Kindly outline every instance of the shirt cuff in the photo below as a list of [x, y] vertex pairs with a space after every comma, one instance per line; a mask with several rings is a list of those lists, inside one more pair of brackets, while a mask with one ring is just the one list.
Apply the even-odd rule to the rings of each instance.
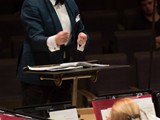
[[47, 42], [48, 49], [52, 52], [54, 52], [60, 50], [60, 48], [61, 47], [57, 46], [55, 39], [55, 34], [54, 36], [48, 37]]
[[77, 44], [77, 50], [81, 51], [82, 52], [83, 52], [86, 44], [85, 42], [84, 44], [80, 46], [81, 45]]

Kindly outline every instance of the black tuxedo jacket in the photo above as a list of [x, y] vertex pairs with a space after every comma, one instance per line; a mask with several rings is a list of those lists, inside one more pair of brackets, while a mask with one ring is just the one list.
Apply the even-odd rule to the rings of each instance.
[[[65, 5], [70, 18], [72, 31], [71, 30], [72, 37], [67, 46], [61, 46], [61, 50], [54, 52], [50, 52], [49, 50], [46, 42], [49, 36], [51, 36], [57, 33], [62, 30], [62, 27], [59, 20], [57, 15], [50, 1], [51, 0], [25, 0], [22, 7], [21, 16], [22, 22], [24, 26], [25, 34], [25, 39], [22, 51], [21, 52], [18, 63], [17, 75], [22, 81], [33, 84], [39, 85], [43, 85], [47, 84], [47, 85], [51, 84], [51, 81], [40, 81], [38, 75], [31, 75], [23, 73], [23, 67], [29, 65], [31, 66], [36, 65], [54, 64], [63, 62], [64, 52], [65, 50], [70, 51], [68, 50], [70, 46], [70, 45], [77, 41], [77, 36], [79, 32], [83, 32], [86, 33], [85, 30], [81, 17], [78, 21], [76, 19], [79, 15], [79, 11], [77, 6], [74, 0], [65, 0]], [[68, 57], [68, 53], [66, 53], [67, 55]]]

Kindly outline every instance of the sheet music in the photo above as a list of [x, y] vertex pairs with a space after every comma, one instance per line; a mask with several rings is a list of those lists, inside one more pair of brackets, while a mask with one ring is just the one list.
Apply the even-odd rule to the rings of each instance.
[[106, 120], [107, 117], [108, 119], [111, 109], [112, 108], [109, 108], [101, 110], [102, 118], [102, 120]]
[[[150, 97], [148, 98], [146, 98], [134, 99], [139, 106], [146, 114], [150, 114], [156, 116], [155, 111], [154, 105], [152, 101], [152, 98]], [[144, 113], [141, 113], [142, 117], [143, 120], [147, 120], [147, 119]]]
[[82, 66], [77, 66], [73, 67], [69, 67], [61, 68], [51, 69], [48, 71], [55, 71], [68, 70], [79, 69], [84, 67]]
[[74, 66], [70, 67], [67, 67], [55, 66], [41, 67], [34, 67], [28, 66], [29, 70], [36, 71], [54, 71], [67, 70], [76, 69], [83, 68], [83, 66], [78, 66], [72, 67]]
[[48, 119], [57, 120], [78, 120], [78, 116], [77, 109], [75, 108], [71, 108], [73, 109], [68, 109], [56, 111], [49, 112], [50, 118]]
[[63, 63], [59, 65], [52, 65], [44, 66], [46, 65], [40, 66], [27, 66], [29, 70], [38, 71], [46, 71], [44, 70], [49, 71], [55, 71], [64, 70], [77, 69], [85, 67], [99, 67], [110, 66], [107, 64], [108, 65], [100, 64], [95, 64], [87, 62], [70, 62], [66, 63]]
[[108, 66], [110, 65], [100, 64], [93, 63], [85, 62], [70, 62], [66, 63], [63, 63], [59, 65], [62, 67], [67, 67], [74, 66], [78, 66], [91, 67], [99, 67]]

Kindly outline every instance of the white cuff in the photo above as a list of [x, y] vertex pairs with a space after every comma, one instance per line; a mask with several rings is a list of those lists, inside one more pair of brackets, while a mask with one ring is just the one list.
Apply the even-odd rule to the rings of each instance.
[[77, 44], [77, 50], [81, 51], [82, 52], [83, 52], [86, 44], [85, 42], [84, 44], [80, 46], [81, 45]]
[[48, 49], [52, 52], [59, 50], [61, 49], [59, 48], [61, 47], [57, 46], [55, 39], [55, 34], [54, 36], [48, 37], [47, 42]]

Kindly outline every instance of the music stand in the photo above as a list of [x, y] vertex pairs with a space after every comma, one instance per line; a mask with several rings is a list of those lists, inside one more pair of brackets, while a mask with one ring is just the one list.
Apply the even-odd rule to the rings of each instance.
[[1, 107], [0, 108], [0, 119], [7, 120], [51, 120], [49, 119], [35, 115], [26, 113], [19, 112], [17, 111], [11, 110]]
[[[40, 80], [54, 80], [54, 83], [58, 86], [60, 86], [61, 85], [63, 80], [73, 80], [73, 84], [72, 101], [72, 105], [75, 106], [77, 105], [77, 94], [78, 80], [83, 79], [89, 79], [93, 81], [93, 82], [97, 82], [96, 81], [98, 74], [98, 72], [103, 69], [117, 69], [123, 67], [129, 67], [129, 65], [108, 65], [110, 66], [91, 67], [87, 67], [76, 69], [69, 70], [55, 71], [36, 71], [30, 70], [26, 67], [25, 66], [24, 73], [31, 74], [39, 74], [40, 76]], [[47, 76], [46, 75], [51, 77], [44, 77]]]
[[62, 110], [72, 108], [74, 108], [74, 106], [72, 106], [70, 101], [67, 101], [63, 102], [53, 103], [41, 104], [33, 105], [20, 107], [18, 108], [14, 108], [13, 110], [20, 113], [25, 114], [30, 114], [36, 116], [50, 119], [49, 112], [49, 111], [53, 110], [51, 111], [56, 110]]

